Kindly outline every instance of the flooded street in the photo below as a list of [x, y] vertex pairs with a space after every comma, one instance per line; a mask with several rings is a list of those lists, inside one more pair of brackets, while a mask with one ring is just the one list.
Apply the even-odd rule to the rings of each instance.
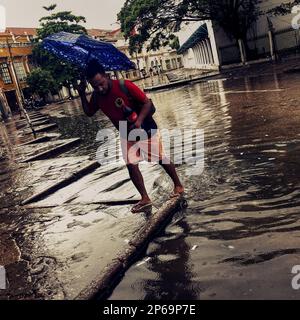
[[[110, 299], [292, 299], [300, 299], [300, 293], [292, 288], [292, 266], [300, 264], [300, 109], [300, 74], [275, 73], [270, 67], [265, 74], [215, 79], [151, 94], [157, 110], [155, 117], [161, 129], [203, 129], [205, 136], [205, 169], [201, 175], [193, 176], [186, 174], [187, 165], [183, 164], [177, 168], [184, 182], [189, 208], [177, 213], [164, 232], [150, 244], [144, 257], [130, 268], [112, 294]], [[15, 148], [33, 137], [18, 137], [14, 124], [1, 125], [1, 239], [2, 264], [7, 266], [10, 274], [19, 269], [15, 297], [72, 298], [81, 284], [96, 276], [99, 261], [110, 261], [113, 251], [125, 247], [127, 239], [138, 229], [144, 217], [130, 215], [129, 206], [104, 206], [101, 201], [138, 198], [124, 166], [102, 167], [28, 207], [20, 206], [20, 202], [60, 179], [96, 160], [95, 155], [101, 143], [94, 141], [98, 130], [111, 125], [100, 113], [95, 118], [86, 118], [77, 100], [43, 109], [43, 115], [49, 114], [57, 128], [50, 132], [64, 142], [79, 137], [81, 142], [53, 158], [21, 164], [17, 160], [32, 155], [36, 148]], [[172, 187], [168, 179], [159, 166], [145, 165], [143, 169], [147, 186], [157, 207], [167, 199]], [[56, 143], [44, 144], [43, 151], [52, 148]], [[38, 289], [28, 289], [34, 283]]]
[[[176, 216], [163, 234], [153, 242], [148, 249], [143, 263], [137, 263], [126, 274], [125, 278], [112, 294], [111, 299], [262, 299], [267, 298], [300, 299], [299, 293], [291, 288], [292, 277], [291, 270], [293, 266], [300, 263], [300, 225], [299, 221], [300, 205], [300, 130], [299, 75], [273, 74], [271, 71], [268, 75], [215, 80], [164, 92], [154, 93], [152, 97], [159, 110], [158, 122], [162, 128], [202, 128], [205, 132], [205, 170], [201, 176], [185, 176], [184, 180], [189, 206], [186, 211]], [[183, 177], [185, 166], [180, 168]]]

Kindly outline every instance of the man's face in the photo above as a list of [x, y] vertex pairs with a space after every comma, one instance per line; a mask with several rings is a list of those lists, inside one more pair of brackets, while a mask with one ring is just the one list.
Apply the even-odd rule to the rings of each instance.
[[109, 80], [107, 76], [102, 74], [98, 73], [95, 77], [89, 80], [89, 81], [91, 85], [95, 91], [96, 92], [102, 95], [106, 95], [109, 91], [110, 87], [109, 86]]

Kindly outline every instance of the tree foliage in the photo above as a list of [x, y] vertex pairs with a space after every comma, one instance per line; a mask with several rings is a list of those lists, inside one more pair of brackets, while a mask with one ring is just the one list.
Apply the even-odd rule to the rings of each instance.
[[54, 80], [50, 72], [46, 70], [44, 70], [40, 68], [35, 68], [30, 74], [27, 78], [27, 82], [29, 86], [31, 93], [36, 93], [42, 97], [45, 98], [46, 96], [49, 92], [54, 93], [58, 90], [57, 82]]
[[58, 5], [54, 4], [47, 7], [43, 7], [49, 14], [48, 16], [42, 17], [39, 21], [41, 25], [40, 26], [37, 31], [38, 39], [43, 39], [49, 35], [63, 31], [73, 33], [86, 33], [86, 29], [79, 23], [85, 23], [86, 21], [85, 17], [81, 16], [76, 16], [70, 11], [65, 11], [53, 13], [57, 6]]
[[[41, 41], [48, 36], [63, 31], [73, 33], [79, 33], [86, 34], [87, 32], [85, 28], [79, 23], [85, 23], [86, 19], [82, 16], [74, 16], [71, 11], [54, 12], [57, 6], [56, 3], [47, 7], [43, 7], [49, 14], [39, 20], [40, 22], [40, 26], [37, 30], [37, 38], [33, 50], [33, 58], [36, 64], [50, 75], [54, 79], [56, 84], [55, 87], [57, 90], [64, 86], [68, 88], [71, 96], [71, 85], [76, 83], [78, 78], [79, 72], [74, 66], [64, 62], [46, 51], [41, 46]], [[34, 79], [37, 79], [36, 74]]]
[[161, 46], [165, 46], [174, 40], [174, 33], [180, 30], [182, 24], [194, 21], [212, 20], [224, 29], [228, 36], [234, 39], [246, 39], [247, 33], [249, 29], [258, 18], [260, 11], [258, 6], [261, 0], [126, 0], [123, 7], [118, 15], [118, 19], [121, 24], [121, 28], [126, 38], [130, 38], [130, 47], [140, 49], [145, 42], [150, 41], [149, 49], [157, 49]]

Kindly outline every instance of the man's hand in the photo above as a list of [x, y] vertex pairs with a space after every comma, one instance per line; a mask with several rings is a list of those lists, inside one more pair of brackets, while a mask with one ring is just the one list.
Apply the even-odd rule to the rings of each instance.
[[95, 99], [94, 93], [92, 96], [89, 102], [87, 98], [85, 91], [86, 93], [87, 84], [85, 79], [83, 78], [82, 78], [79, 84], [78, 86], [78, 84], [74, 86], [78, 92], [79, 93], [82, 104], [83, 109], [86, 115], [90, 117], [94, 115], [99, 109], [99, 108]]
[[135, 128], [141, 128], [142, 125], [145, 119], [150, 113], [152, 107], [152, 103], [147, 97], [144, 104], [141, 108], [141, 111], [136, 122], [130, 127], [131, 130]]
[[141, 128], [143, 122], [139, 117], [136, 122], [130, 126], [130, 130], [137, 129]]
[[86, 81], [86, 80], [81, 79], [80, 83], [76, 85], [75, 84], [75, 88], [78, 92], [80, 96], [81, 95], [85, 94], [86, 88], [87, 88]]

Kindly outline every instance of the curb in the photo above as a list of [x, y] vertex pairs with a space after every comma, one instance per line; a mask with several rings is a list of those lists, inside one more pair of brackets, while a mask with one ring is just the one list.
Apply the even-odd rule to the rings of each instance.
[[194, 78], [185, 79], [168, 83], [169, 84], [165, 84], [149, 87], [144, 88], [144, 92], [147, 92], [161, 90], [165, 89], [170, 88], [181, 86], [191, 83], [204, 80], [210, 78], [210, 77], [214, 77], [220, 75], [220, 73], [221, 72], [218, 71]]
[[[34, 130], [37, 134], [39, 132], [43, 132], [56, 128], [57, 126], [57, 124], [51, 124], [49, 125], [43, 126], [39, 128], [40, 127], [34, 128]], [[25, 132], [25, 135], [29, 134], [33, 134], [32, 133], [30, 130], [29, 132]]]
[[80, 179], [84, 176], [92, 172], [101, 166], [98, 162], [93, 162], [76, 172], [72, 174], [68, 177], [50, 186], [38, 193], [37, 193], [23, 201], [22, 201], [21, 205], [25, 205], [34, 202], [38, 201], [54, 193], [60, 189]]
[[43, 152], [20, 161], [21, 163], [25, 163], [38, 160], [42, 160], [51, 156], [57, 155], [57, 154], [62, 152], [69, 147], [70, 147], [80, 142], [81, 139], [80, 138], [76, 138], [71, 141], [68, 142], [60, 145], [56, 147]]
[[46, 135], [41, 137], [40, 137], [29, 141], [19, 145], [17, 146], [20, 147], [33, 144], [43, 142], [49, 141], [52, 138]]

